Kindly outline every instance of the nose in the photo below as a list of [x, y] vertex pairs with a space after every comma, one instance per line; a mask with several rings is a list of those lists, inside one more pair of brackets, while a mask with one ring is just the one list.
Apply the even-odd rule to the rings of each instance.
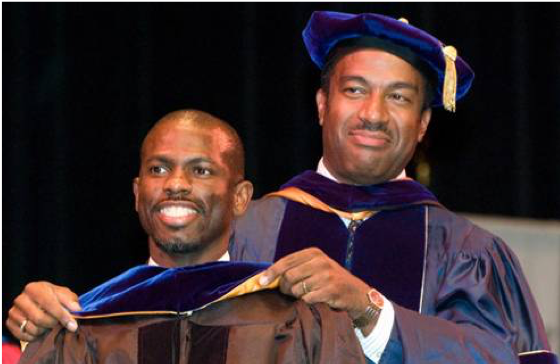
[[359, 115], [360, 119], [365, 120], [372, 122], [384, 122], [388, 120], [388, 115], [387, 106], [384, 98], [381, 92], [372, 92], [368, 97], [364, 99], [359, 111]]
[[174, 171], [167, 179], [164, 185], [164, 189], [165, 193], [169, 196], [180, 195], [188, 195], [192, 190], [192, 182], [188, 174], [181, 171]]

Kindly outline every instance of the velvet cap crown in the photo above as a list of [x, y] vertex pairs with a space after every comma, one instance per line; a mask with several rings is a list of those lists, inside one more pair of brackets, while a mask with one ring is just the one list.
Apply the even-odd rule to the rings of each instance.
[[411, 62], [411, 58], [406, 55], [414, 55], [433, 71], [437, 79], [434, 85], [434, 96], [431, 106], [435, 107], [442, 106], [449, 110], [454, 111], [455, 107], [455, 101], [463, 97], [468, 91], [474, 78], [474, 73], [467, 63], [459, 56], [453, 47], [447, 46], [433, 36], [422, 30], [410, 25], [403, 19], [398, 20], [384, 15], [369, 13], [358, 14], [324, 11], [317, 11], [312, 14], [303, 32], [303, 40], [310, 56], [314, 63], [321, 69], [325, 66], [327, 60], [337, 46], [346, 43], [350, 40], [366, 39], [366, 42], [354, 42], [354, 47], [361, 48], [378, 48], [398, 56], [411, 64], [425, 75], [424, 69], [419, 68], [417, 62]]

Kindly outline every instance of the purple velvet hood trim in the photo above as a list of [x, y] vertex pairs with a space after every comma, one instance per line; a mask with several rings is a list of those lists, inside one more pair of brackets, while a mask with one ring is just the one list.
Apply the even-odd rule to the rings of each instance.
[[365, 210], [387, 210], [394, 209], [411, 204], [429, 204], [441, 206], [434, 195], [421, 184], [412, 180], [399, 180], [375, 185], [365, 186], [357, 186], [337, 183], [313, 171], [306, 171], [301, 174], [293, 178], [285, 184], [281, 186], [281, 189], [289, 187], [297, 187], [311, 194], [332, 207], [349, 212]]
[[82, 311], [72, 313], [79, 317], [83, 317], [142, 311], [171, 311], [179, 313], [199, 308], [219, 298], [249, 278], [266, 269], [271, 264], [265, 263], [219, 262], [213, 262], [195, 266], [176, 268], [166, 268], [144, 265], [135, 267], [80, 296], [79, 301], [82, 307]]

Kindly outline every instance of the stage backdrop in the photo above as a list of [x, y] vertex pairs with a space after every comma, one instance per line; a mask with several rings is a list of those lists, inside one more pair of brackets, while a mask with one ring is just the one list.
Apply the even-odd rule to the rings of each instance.
[[319, 3], [170, 3], [166, 4], [54, 3], [3, 3], [3, 102], [2, 113], [3, 231], [3, 314], [27, 281], [43, 279], [69, 286], [80, 293], [147, 258], [146, 240], [133, 209], [132, 180], [137, 174], [139, 145], [150, 125], [167, 112], [188, 107], [206, 110], [234, 124], [247, 148], [247, 175], [255, 184], [257, 197], [274, 189], [301, 170], [314, 169], [322, 151], [314, 101], [319, 73], [306, 54], [300, 33], [313, 10], [368, 11], [406, 18], [412, 23], [433, 33], [444, 42], [455, 46], [477, 73], [470, 95], [458, 104], [456, 115], [435, 110], [426, 141], [408, 171], [414, 177], [419, 163], [430, 170], [423, 180], [449, 209], [465, 212], [547, 219], [560, 219], [560, 21], [560, 5], [551, 3], [531, 4], [361, 3], [357, 4]]

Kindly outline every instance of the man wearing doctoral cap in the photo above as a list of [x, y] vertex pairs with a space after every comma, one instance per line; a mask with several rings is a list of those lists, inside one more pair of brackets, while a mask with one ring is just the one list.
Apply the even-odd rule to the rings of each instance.
[[314, 12], [303, 33], [304, 41], [311, 58], [322, 69], [321, 86], [316, 97], [323, 142], [323, 156], [316, 171], [307, 171], [291, 179], [277, 192], [254, 203], [249, 212], [238, 224], [231, 250], [235, 259], [277, 261], [269, 270], [270, 279], [280, 276], [282, 289], [309, 302], [327, 302], [333, 307], [348, 311], [354, 321], [366, 355], [372, 362], [443, 363], [473, 363], [554, 362], [537, 307], [515, 256], [501, 240], [444, 208], [429, 190], [405, 176], [405, 167], [425, 134], [431, 117], [431, 107], [440, 107], [454, 112], [457, 100], [466, 94], [474, 78], [473, 72], [454, 47], [446, 45], [427, 33], [410, 25], [406, 21], [375, 14], [348, 14], [332, 12]]
[[[454, 112], [456, 101], [466, 94], [475, 75], [454, 49], [406, 22], [375, 14], [351, 14], [315, 11], [303, 33], [305, 43], [312, 59], [322, 70], [322, 85], [316, 97], [323, 142], [323, 156], [316, 171], [306, 171], [284, 184], [279, 191], [252, 203], [247, 213], [237, 220], [229, 251], [234, 260], [276, 262], [265, 274], [262, 285], [280, 276], [280, 289], [310, 303], [325, 302], [334, 308], [348, 312], [355, 324], [355, 331], [369, 360], [378, 363], [466, 363], [557, 362], [550, 351], [537, 307], [515, 256], [500, 239], [445, 209], [425, 187], [406, 177], [405, 168], [426, 131], [431, 118], [431, 108], [441, 106]], [[26, 302], [44, 300], [36, 284], [21, 295]], [[16, 302], [12, 328], [29, 312]], [[62, 310], [52, 316], [69, 323]], [[68, 295], [54, 293], [50, 296], [68, 300]], [[50, 286], [51, 292], [61, 292], [60, 287]], [[54, 309], [42, 307], [52, 313]]]

